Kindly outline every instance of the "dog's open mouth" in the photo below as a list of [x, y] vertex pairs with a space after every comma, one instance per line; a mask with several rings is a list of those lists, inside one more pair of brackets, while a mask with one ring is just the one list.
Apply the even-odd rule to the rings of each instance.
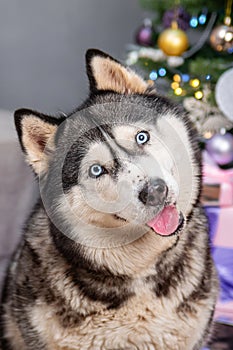
[[[174, 204], [172, 205], [168, 205], [164, 207], [162, 211], [158, 214], [151, 220], [146, 225], [153, 229], [156, 233], [162, 236], [169, 236], [175, 234], [183, 227], [184, 223], [184, 217], [182, 213], [178, 211], [175, 205]], [[114, 215], [115, 219], [126, 223], [128, 221], [127, 220], [115, 214]]]
[[154, 231], [160, 235], [164, 236], [168, 236], [174, 234], [179, 230], [181, 229], [184, 223], [184, 218], [182, 213], [178, 211], [175, 205], [169, 205], [164, 207], [162, 211], [146, 224], [154, 230]]
[[118, 220], [123, 222], [127, 222], [127, 220], [115, 214], [114, 215], [113, 214], [114, 218]]

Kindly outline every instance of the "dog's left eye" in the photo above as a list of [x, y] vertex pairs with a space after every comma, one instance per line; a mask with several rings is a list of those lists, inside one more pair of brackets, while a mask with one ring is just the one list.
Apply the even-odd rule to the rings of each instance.
[[105, 168], [98, 164], [93, 164], [89, 169], [89, 176], [93, 178], [97, 178], [103, 174], [107, 172], [106, 171]]
[[150, 134], [146, 131], [142, 131], [138, 132], [135, 138], [138, 145], [140, 145], [144, 144], [148, 142], [150, 138]]

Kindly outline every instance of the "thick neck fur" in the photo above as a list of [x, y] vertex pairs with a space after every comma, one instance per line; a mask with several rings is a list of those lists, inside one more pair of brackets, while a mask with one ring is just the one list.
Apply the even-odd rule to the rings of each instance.
[[[175, 250], [180, 253], [181, 253], [187, 241], [189, 241], [193, 235], [195, 235], [196, 228], [184, 228], [180, 235], [175, 235], [168, 237], [161, 237], [150, 230], [143, 236], [133, 242], [123, 246], [109, 249], [84, 247], [64, 235], [50, 222], [50, 232], [56, 247], [68, 263], [74, 267], [76, 266], [82, 269], [96, 271], [98, 274], [98, 270], [105, 271], [114, 275], [126, 275], [132, 277], [132, 278], [148, 276], [155, 268], [155, 264], [159, 262], [163, 256], [172, 250], [171, 257]], [[199, 209], [194, 210], [198, 213]], [[175, 253], [173, 257], [177, 257]]]

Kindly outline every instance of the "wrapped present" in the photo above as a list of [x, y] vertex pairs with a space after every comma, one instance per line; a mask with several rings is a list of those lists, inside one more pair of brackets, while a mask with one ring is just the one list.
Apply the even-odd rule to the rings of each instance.
[[212, 249], [212, 255], [219, 275], [220, 287], [220, 293], [218, 302], [216, 308], [215, 319], [220, 322], [228, 323], [233, 325], [233, 207], [214, 207], [205, 207], [206, 212], [209, 219], [210, 231], [210, 237]]
[[215, 318], [217, 321], [233, 325], [233, 169], [226, 170], [222, 170], [209, 159], [208, 155], [204, 154], [203, 171], [203, 192], [202, 201], [206, 211], [209, 221], [210, 230], [209, 230], [212, 249], [212, 254], [219, 275], [220, 285], [220, 293], [218, 302], [216, 308]]
[[207, 152], [203, 152], [203, 182], [202, 201], [204, 205], [211, 206], [233, 206], [233, 169], [224, 170], [218, 167], [212, 160], [209, 156]]

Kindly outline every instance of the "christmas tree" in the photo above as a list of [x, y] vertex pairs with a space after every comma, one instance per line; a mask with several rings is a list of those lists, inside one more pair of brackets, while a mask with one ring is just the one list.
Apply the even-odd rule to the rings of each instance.
[[[158, 92], [173, 98], [178, 102], [182, 103], [202, 136], [209, 138], [219, 132], [223, 133], [232, 128], [233, 114], [231, 105], [233, 88], [233, 62], [232, 58], [233, 48], [233, 29], [231, 25], [232, 7], [232, 0], [227, 0], [225, 4], [218, 0], [182, 0], [178, 1], [167, 0], [163, 1], [151, 0], [139, 0], [143, 9], [151, 11], [150, 19], [145, 18], [143, 25], [139, 28], [136, 34], [136, 45], [129, 45], [127, 64], [140, 66], [143, 70], [146, 79], [155, 85]], [[232, 147], [232, 160], [226, 159], [229, 164], [233, 159], [233, 145]]]

